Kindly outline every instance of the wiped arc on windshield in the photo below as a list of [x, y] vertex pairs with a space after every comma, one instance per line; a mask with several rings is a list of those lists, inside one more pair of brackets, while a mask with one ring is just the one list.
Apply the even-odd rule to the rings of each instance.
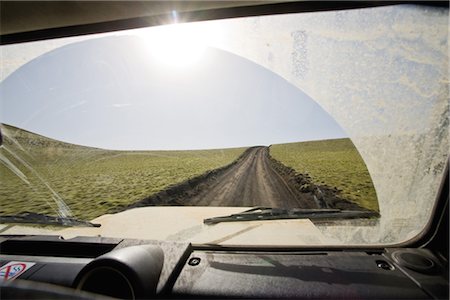
[[[16, 189], [23, 191], [23, 198], [33, 198], [36, 206], [41, 207], [56, 195], [58, 199], [64, 199], [77, 218], [88, 219], [104, 214], [144, 205], [247, 206], [318, 208], [338, 207], [378, 210], [374, 188], [363, 162], [350, 140], [343, 151], [352, 152], [351, 159], [364, 167], [364, 194], [352, 193], [342, 179], [360, 176], [352, 171], [353, 162], [348, 162], [346, 173], [331, 169], [328, 173], [339, 173], [334, 179], [324, 178], [314, 170], [308, 175], [308, 163], [321, 164], [308, 158], [295, 158], [304, 166], [283, 165], [284, 156], [277, 152], [271, 156], [267, 147], [246, 150], [247, 156], [238, 158], [248, 146], [346, 137], [345, 131], [313, 100], [272, 72], [238, 56], [218, 49], [206, 48], [196, 66], [165, 66], [151, 53], [152, 47], [147, 34], [140, 33], [135, 36], [126, 35], [91, 39], [66, 45], [44, 54], [15, 71], [1, 83], [3, 106], [9, 113], [4, 116], [4, 123], [16, 126], [6, 128], [10, 136], [7, 147], [24, 156], [23, 160], [34, 166], [29, 178], [47, 178], [48, 187], [37, 192], [32, 189], [43, 180], [34, 180], [25, 186], [14, 178], [9, 178], [10, 187], [6, 188], [4, 213], [16, 214], [27, 210], [20, 205], [13, 205]], [[320, 156], [332, 161], [345, 159], [342, 150], [332, 146], [337, 151], [330, 157], [325, 156], [329, 149], [319, 149]], [[202, 158], [203, 153], [194, 151], [176, 152], [172, 150], [197, 149], [219, 148]], [[166, 149], [172, 151], [159, 153], [140, 151], [134, 149]], [[101, 149], [72, 146], [52, 139], [94, 147]], [[106, 148], [129, 149], [134, 151], [100, 150]], [[45, 136], [40, 137], [20, 130], [25, 129]], [[288, 155], [300, 152], [288, 150]], [[53, 212], [44, 208], [43, 212], [48, 214]], [[37, 91], [30, 98], [30, 90]], [[213, 181], [209, 175], [213, 171]]]

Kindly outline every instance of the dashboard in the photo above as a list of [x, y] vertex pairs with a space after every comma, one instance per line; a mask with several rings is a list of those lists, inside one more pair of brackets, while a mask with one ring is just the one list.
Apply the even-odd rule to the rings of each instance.
[[127, 299], [172, 298], [309, 298], [442, 299], [448, 298], [448, 268], [444, 259], [427, 249], [405, 248], [366, 249], [330, 249], [326, 250], [310, 249], [246, 249], [212, 246], [194, 246], [188, 243], [94, 237], [79, 237], [68, 240], [55, 236], [2, 236], [0, 242], [0, 276], [10, 280], [2, 280], [1, 288], [2, 299], [44, 298], [74, 298], [87, 299], [109, 297]]

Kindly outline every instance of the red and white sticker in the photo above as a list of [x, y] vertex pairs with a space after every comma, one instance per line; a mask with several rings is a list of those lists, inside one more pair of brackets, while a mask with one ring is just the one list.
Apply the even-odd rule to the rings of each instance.
[[0, 268], [0, 280], [12, 280], [16, 278], [32, 267], [36, 263], [29, 262], [25, 262], [11, 261]]

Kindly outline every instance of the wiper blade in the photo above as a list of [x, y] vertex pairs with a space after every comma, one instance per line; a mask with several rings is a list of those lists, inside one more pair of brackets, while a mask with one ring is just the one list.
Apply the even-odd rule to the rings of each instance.
[[291, 219], [337, 219], [335, 218], [343, 219], [366, 218], [379, 217], [379, 213], [374, 211], [364, 210], [357, 211], [336, 209], [288, 209], [274, 208], [256, 207], [240, 213], [224, 216], [209, 218], [203, 220], [204, 224], [210, 225], [222, 222], [252, 221], [259, 220], [268, 220]]
[[31, 212], [25, 212], [18, 215], [12, 215], [0, 216], [0, 223], [16, 223], [39, 224], [51, 225], [66, 226], [75, 226], [96, 227], [100, 227], [102, 224], [91, 223], [91, 222], [67, 217], [51, 216], [49, 215]]

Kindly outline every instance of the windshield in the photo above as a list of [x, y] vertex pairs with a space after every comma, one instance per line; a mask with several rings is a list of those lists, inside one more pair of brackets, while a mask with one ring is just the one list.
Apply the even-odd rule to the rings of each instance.
[[[183, 240], [199, 243], [263, 244], [267, 245], [350, 244], [368, 245], [398, 243], [414, 237], [422, 231], [430, 218], [448, 155], [448, 9], [402, 5], [376, 8], [252, 17], [181, 24], [174, 13], [173, 24], [111, 33], [2, 46], [0, 94], [1, 98], [0, 213], [2, 234], [38, 232], [73, 235], [95, 235]], [[95, 224], [89, 229], [42, 227], [48, 220], [61, 225]], [[257, 207], [270, 209], [246, 212], [244, 217], [225, 217]], [[148, 222], [149, 228], [126, 230], [140, 223]], [[40, 226], [20, 224], [25, 220]], [[239, 236], [243, 232], [252, 236]]]

